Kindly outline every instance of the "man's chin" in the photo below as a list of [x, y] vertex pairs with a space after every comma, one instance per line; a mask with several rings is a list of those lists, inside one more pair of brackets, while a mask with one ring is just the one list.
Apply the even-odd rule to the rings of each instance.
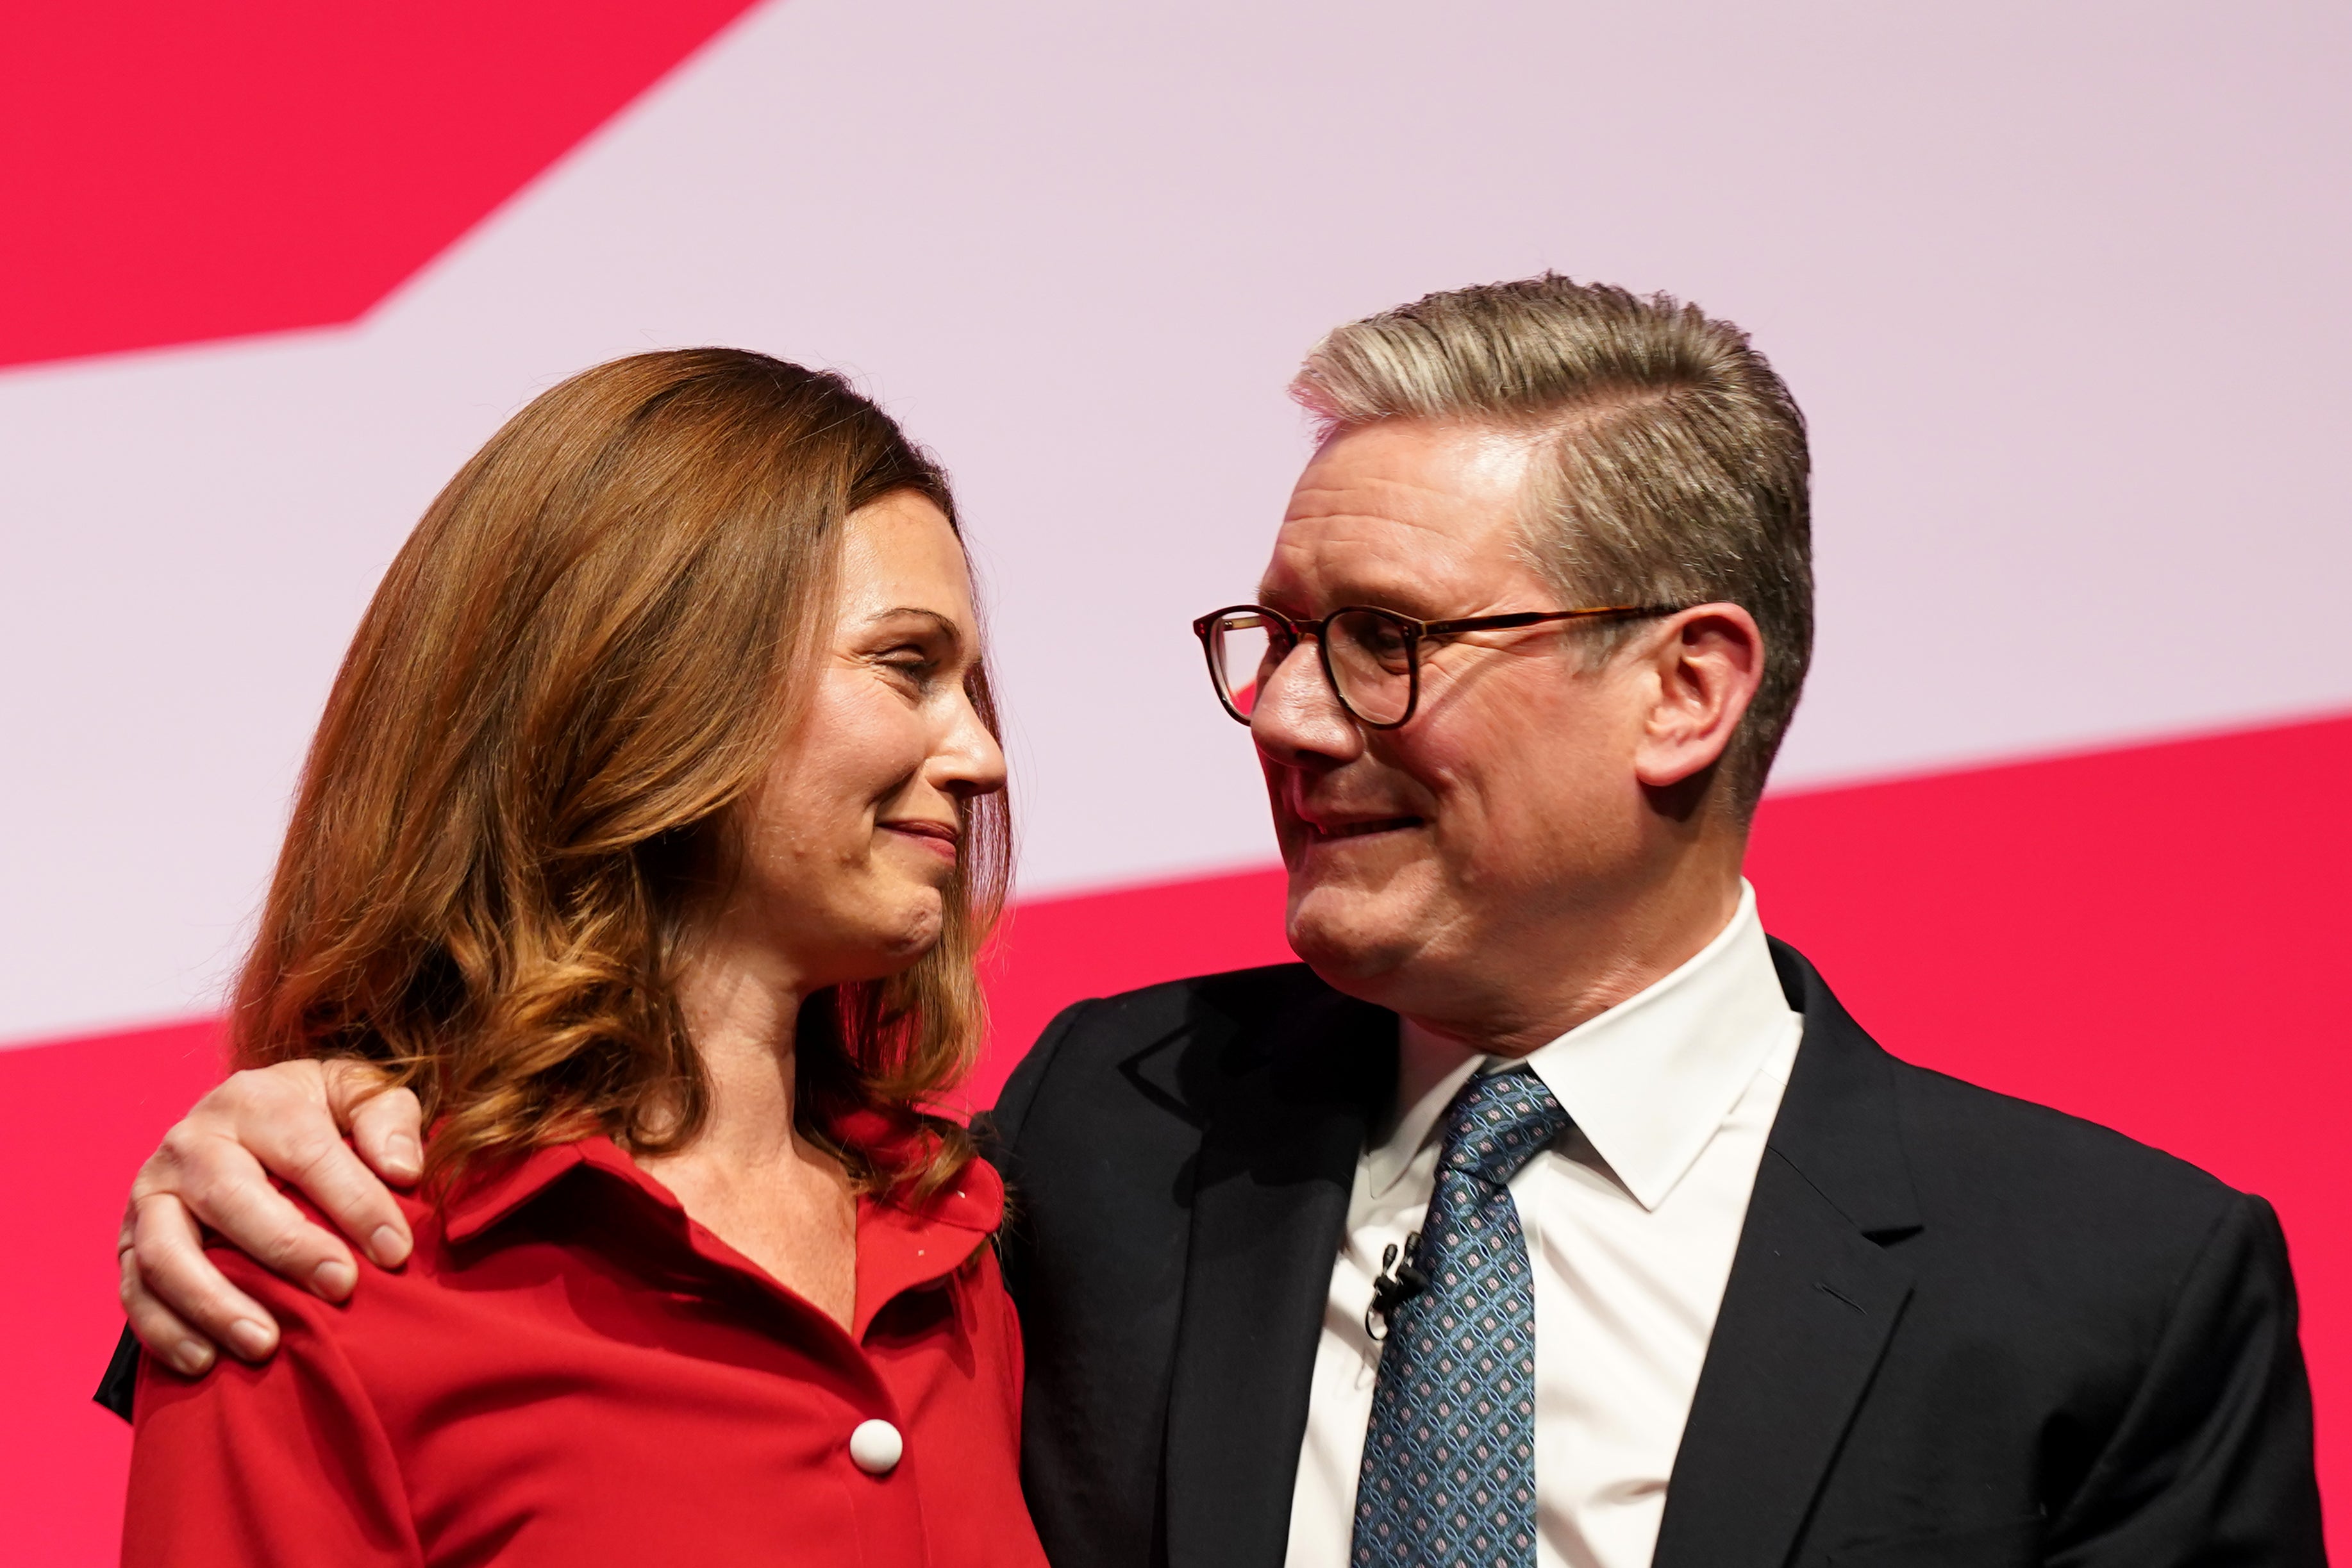
[[1294, 892], [1286, 916], [1286, 933], [1292, 950], [1325, 980], [1346, 994], [1362, 995], [1407, 961], [1419, 945], [1412, 936], [1412, 923], [1402, 910], [1385, 907], [1395, 901], [1352, 890], [1311, 889]]

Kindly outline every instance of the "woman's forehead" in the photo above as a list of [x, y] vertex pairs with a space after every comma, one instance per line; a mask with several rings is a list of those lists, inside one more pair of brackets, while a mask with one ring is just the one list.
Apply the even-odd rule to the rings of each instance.
[[904, 491], [861, 509], [847, 519], [843, 551], [841, 589], [845, 607], [865, 616], [899, 607], [933, 614], [962, 625], [971, 617], [969, 573], [961, 543], [941, 510], [926, 497]]

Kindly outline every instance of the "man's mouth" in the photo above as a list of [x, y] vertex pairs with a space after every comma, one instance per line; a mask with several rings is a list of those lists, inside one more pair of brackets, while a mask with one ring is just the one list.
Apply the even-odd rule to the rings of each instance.
[[1397, 816], [1340, 820], [1321, 822], [1301, 819], [1312, 841], [1322, 842], [1359, 837], [1417, 827], [1423, 825], [1423, 819], [1417, 816]]

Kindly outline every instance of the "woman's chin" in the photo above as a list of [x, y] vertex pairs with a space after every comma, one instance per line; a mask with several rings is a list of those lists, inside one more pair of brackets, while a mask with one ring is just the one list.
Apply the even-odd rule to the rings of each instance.
[[937, 949], [944, 931], [946, 900], [938, 889], [900, 881], [884, 890], [868, 886], [865, 899], [835, 899], [825, 903], [822, 916], [805, 909], [798, 921], [795, 938], [786, 940], [793, 953], [793, 963], [811, 988], [884, 980], [911, 969]]
[[943, 900], [934, 891], [922, 900], [909, 900], [909, 907], [877, 925], [869, 951], [869, 963], [873, 972], [864, 978], [880, 979], [906, 972], [925, 959], [939, 944], [943, 932], [944, 918]]

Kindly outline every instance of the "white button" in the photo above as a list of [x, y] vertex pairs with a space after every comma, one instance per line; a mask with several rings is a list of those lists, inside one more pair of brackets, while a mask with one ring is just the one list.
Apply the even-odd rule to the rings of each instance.
[[891, 1423], [877, 1418], [862, 1422], [854, 1429], [849, 1440], [849, 1454], [854, 1463], [866, 1473], [878, 1476], [888, 1473], [900, 1461], [904, 1447], [900, 1433]]

